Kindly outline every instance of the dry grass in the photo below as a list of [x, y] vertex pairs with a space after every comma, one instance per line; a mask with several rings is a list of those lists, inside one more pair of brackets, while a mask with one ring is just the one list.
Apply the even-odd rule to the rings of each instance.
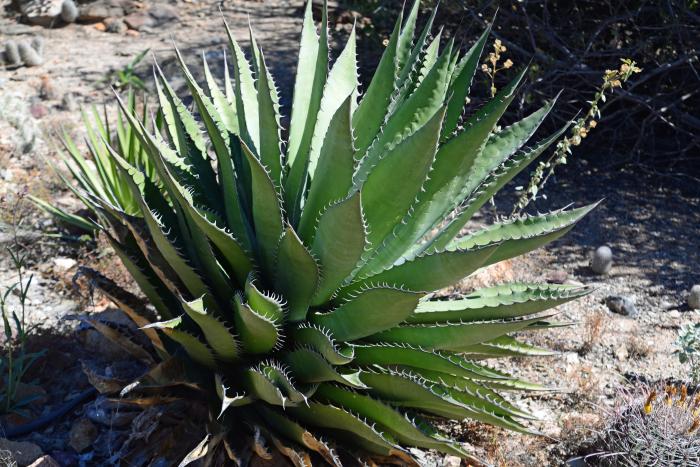
[[579, 350], [580, 354], [584, 355], [590, 352], [593, 348], [593, 347], [599, 343], [606, 328], [606, 313], [600, 310], [596, 310], [586, 316], [583, 325], [583, 342]]

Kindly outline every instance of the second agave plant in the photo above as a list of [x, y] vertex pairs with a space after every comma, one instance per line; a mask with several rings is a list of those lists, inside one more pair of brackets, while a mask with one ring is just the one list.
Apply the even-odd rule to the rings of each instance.
[[[157, 312], [157, 316], [120, 304], [152, 340], [151, 360], [184, 365], [190, 385], [206, 397], [212, 409], [208, 454], [225, 445], [228, 459], [246, 448], [246, 433], [257, 444], [274, 446], [295, 465], [342, 464], [336, 446], [368, 458], [412, 460], [408, 447], [421, 447], [468, 458], [464, 448], [430, 425], [435, 418], [472, 419], [525, 433], [529, 415], [497, 392], [542, 389], [489, 366], [485, 359], [548, 354], [511, 336], [515, 332], [542, 330], [557, 324], [539, 313], [587, 293], [586, 287], [523, 283], [503, 284], [444, 300], [430, 295], [487, 266], [527, 252], [565, 234], [592, 206], [514, 219], [463, 235], [464, 225], [496, 192], [558, 139], [560, 131], [526, 148], [526, 144], [553, 106], [553, 100], [522, 120], [497, 131], [497, 123], [513, 99], [525, 69], [478, 111], [463, 117], [470, 86], [489, 30], [465, 53], [431, 35], [434, 13], [421, 31], [416, 30], [419, 2], [399, 17], [372, 80], [360, 93], [354, 30], [336, 61], [330, 66], [325, 7], [319, 35], [308, 3], [303, 25], [289, 131], [281, 129], [278, 93], [263, 50], [250, 35], [251, 50], [247, 56], [227, 28], [232, 64], [220, 85], [204, 62], [206, 93], [177, 53], [196, 112], [185, 106], [158, 68], [155, 77], [159, 106], [157, 124], [147, 126], [128, 104], [122, 109], [140, 157], [128, 157], [105, 142], [119, 183], [78, 191], [125, 265]], [[128, 212], [118, 197], [129, 197]], [[266, 449], [253, 449], [264, 458]]]

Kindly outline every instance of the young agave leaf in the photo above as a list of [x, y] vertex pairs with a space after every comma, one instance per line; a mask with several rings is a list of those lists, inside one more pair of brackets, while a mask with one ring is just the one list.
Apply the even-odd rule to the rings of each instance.
[[267, 170], [276, 187], [281, 191], [282, 181], [282, 153], [281, 130], [278, 92], [274, 80], [267, 67], [262, 50], [260, 48], [257, 59], [258, 77], [257, 89], [258, 93], [258, 104], [260, 147], [260, 162]]
[[274, 321], [260, 310], [254, 310], [249, 303], [245, 303], [240, 295], [234, 296], [234, 321], [239, 334], [243, 349], [246, 353], [255, 354], [261, 354], [268, 353], [279, 344], [281, 338], [278, 323]]
[[205, 337], [207, 342], [221, 360], [229, 362], [234, 361], [239, 357], [238, 344], [235, 337], [227, 327], [218, 318], [207, 312], [204, 302], [204, 297], [191, 301], [181, 301], [182, 307], [187, 314], [200, 328]]
[[303, 320], [306, 316], [311, 300], [317, 289], [319, 278], [319, 269], [316, 261], [302, 243], [292, 228], [287, 226], [280, 240], [278, 249], [276, 269], [277, 273], [276, 281], [277, 287], [286, 297], [288, 305], [288, 317], [290, 321], [295, 322]]

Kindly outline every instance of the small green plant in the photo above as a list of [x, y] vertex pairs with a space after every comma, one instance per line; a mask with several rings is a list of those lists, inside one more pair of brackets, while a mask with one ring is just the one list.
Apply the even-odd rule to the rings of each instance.
[[[211, 411], [208, 437], [187, 457], [205, 456], [204, 465], [221, 455], [234, 461], [238, 453], [251, 451], [268, 460], [273, 450], [298, 465], [343, 465], [338, 449], [363, 459], [417, 465], [408, 447], [428, 448], [470, 459], [470, 454], [431, 423], [434, 418], [472, 419], [528, 434], [531, 415], [502, 396], [499, 391], [543, 389], [487, 365], [484, 359], [549, 354], [512, 336], [514, 332], [543, 330], [558, 325], [539, 313], [586, 294], [588, 287], [514, 282], [477, 290], [448, 299], [435, 298], [433, 292], [448, 287], [481, 268], [525, 253], [567, 233], [594, 205], [513, 219], [461, 236], [464, 226], [480, 208], [563, 133], [565, 128], [528, 148], [524, 146], [554, 106], [553, 99], [525, 119], [495, 131], [527, 70], [522, 70], [483, 107], [463, 118], [464, 105], [490, 31], [486, 31], [467, 52], [431, 36], [434, 15], [418, 30], [419, 1], [399, 17], [372, 80], [360, 97], [354, 32], [331, 67], [326, 5], [319, 35], [308, 0], [303, 25], [288, 137], [283, 140], [278, 93], [264, 54], [252, 35], [250, 60], [227, 28], [234, 74], [224, 67], [223, 87], [203, 61], [206, 93], [175, 49], [195, 110], [185, 105], [158, 67], [155, 76], [163, 131], [147, 128], [141, 117], [120, 100], [130, 133], [139, 141], [142, 157], [127, 160], [123, 152], [106, 144], [110, 181], [75, 190], [126, 267], [156, 310], [157, 317], [104, 290], [147, 335], [153, 347], [130, 346], [135, 356], [157, 364], [158, 386], [150, 376], [129, 387], [128, 396], [155, 395], [181, 385], [190, 398], [207, 401]], [[163, 366], [185, 368], [164, 381]]]
[[[7, 413], [25, 414], [27, 405], [33, 401], [37, 396], [30, 396], [19, 398], [17, 391], [27, 372], [37, 359], [43, 355], [44, 351], [31, 353], [26, 351], [27, 341], [32, 329], [27, 322], [27, 297], [33, 279], [33, 275], [26, 276], [27, 253], [23, 253], [17, 234], [17, 229], [21, 223], [21, 205], [25, 194], [21, 193], [12, 201], [2, 200], [0, 206], [10, 214], [9, 228], [11, 231], [12, 241], [10, 246], [5, 248], [17, 276], [17, 280], [0, 292], [0, 312], [3, 322], [4, 339], [2, 349], [3, 353], [0, 357], [0, 374], [2, 378], [0, 389], [0, 412]], [[11, 296], [16, 296], [16, 305], [11, 304]]]
[[145, 90], [145, 84], [141, 78], [136, 73], [136, 68], [146, 56], [150, 49], [145, 49], [134, 57], [126, 66], [121, 69], [111, 73], [107, 78], [107, 80], [111, 86], [118, 90], [129, 89]]
[[700, 324], [685, 324], [680, 328], [676, 342], [678, 348], [675, 352], [681, 364], [689, 364], [690, 370], [690, 375], [694, 384], [700, 384]]

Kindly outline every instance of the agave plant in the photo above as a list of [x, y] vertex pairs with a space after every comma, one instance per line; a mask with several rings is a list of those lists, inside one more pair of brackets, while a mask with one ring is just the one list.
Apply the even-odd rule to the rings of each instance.
[[341, 446], [365, 456], [412, 462], [408, 447], [428, 448], [467, 458], [465, 450], [430, 424], [433, 418], [472, 419], [526, 433], [530, 416], [497, 392], [543, 388], [487, 366], [484, 359], [549, 354], [514, 338], [511, 334], [557, 326], [539, 313], [587, 293], [586, 287], [522, 283], [504, 284], [444, 300], [432, 294], [484, 267], [530, 251], [563, 235], [594, 206], [517, 218], [460, 236], [467, 222], [495, 193], [554, 142], [564, 129], [529, 147], [524, 146], [554, 105], [552, 100], [528, 117], [500, 130], [496, 125], [514, 97], [525, 70], [480, 109], [463, 117], [468, 91], [489, 33], [488, 29], [466, 53], [430, 34], [434, 15], [416, 36], [419, 1], [398, 19], [374, 76], [362, 95], [359, 91], [354, 30], [336, 61], [330, 67], [326, 11], [318, 34], [309, 1], [305, 12], [288, 137], [283, 141], [278, 93], [263, 52], [251, 33], [249, 59], [227, 28], [233, 71], [219, 84], [203, 61], [208, 93], [201, 88], [176, 50], [196, 112], [187, 108], [156, 65], [155, 81], [164, 130], [150, 131], [129, 105], [121, 104], [129, 133], [135, 136], [142, 157], [129, 159], [103, 139], [99, 144], [109, 151], [119, 189], [107, 192], [89, 188], [78, 190], [122, 261], [158, 313], [158, 319], [115, 299], [149, 337], [162, 366], [177, 361], [185, 366], [190, 386], [204, 393], [211, 406], [211, 434], [196, 451], [210, 455], [221, 445], [232, 460], [237, 446], [252, 438], [255, 452], [265, 457], [273, 446], [297, 465], [308, 465], [315, 459], [341, 466], [333, 446]]

